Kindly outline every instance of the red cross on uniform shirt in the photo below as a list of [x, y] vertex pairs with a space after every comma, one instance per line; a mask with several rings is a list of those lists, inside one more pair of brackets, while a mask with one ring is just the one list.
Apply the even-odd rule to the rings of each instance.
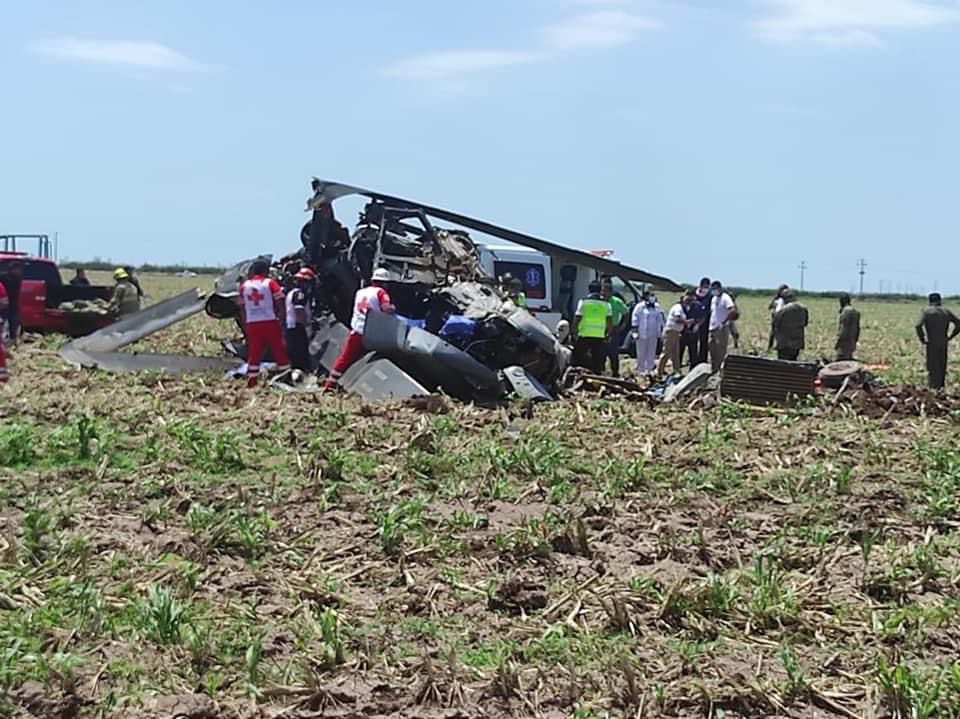
[[257, 287], [253, 287], [248, 294], [249, 299], [255, 304], [258, 308], [261, 302], [266, 298], [260, 293]]

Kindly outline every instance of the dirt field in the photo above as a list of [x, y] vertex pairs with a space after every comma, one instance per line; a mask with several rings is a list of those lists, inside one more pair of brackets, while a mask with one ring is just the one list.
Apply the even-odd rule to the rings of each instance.
[[[531, 420], [515, 408], [480, 410], [441, 401], [368, 407], [352, 399], [285, 396], [208, 376], [171, 380], [76, 371], [54, 353], [62, 338], [46, 337], [25, 344], [13, 356], [14, 381], [0, 395], [0, 715], [20, 717], [537, 717], [960, 716], [960, 492], [959, 401], [939, 402], [923, 391], [908, 392], [910, 411], [860, 413], [853, 405], [824, 403], [778, 412], [725, 403], [707, 411], [583, 399], [538, 406]], [[912, 330], [919, 305], [864, 304], [863, 359], [891, 367], [878, 373], [891, 383], [922, 383], [921, 355]], [[202, 316], [144, 342], [144, 347], [217, 353], [217, 340], [230, 329]], [[828, 354], [832, 346], [836, 305], [809, 301], [812, 318], [808, 355]], [[767, 318], [762, 300], [744, 298], [741, 332], [746, 349], [765, 347]], [[208, 281], [145, 276], [144, 287], [156, 298]], [[949, 379], [960, 383], [956, 358]]]

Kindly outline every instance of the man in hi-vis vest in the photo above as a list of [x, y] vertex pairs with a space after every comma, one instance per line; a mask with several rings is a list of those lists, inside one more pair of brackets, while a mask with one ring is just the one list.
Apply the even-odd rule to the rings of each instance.
[[593, 373], [599, 375], [603, 373], [606, 356], [606, 343], [613, 331], [613, 315], [611, 305], [601, 297], [601, 284], [595, 281], [589, 284], [589, 295], [578, 303], [572, 328], [572, 333], [575, 338], [573, 361], [575, 365], [587, 368]]

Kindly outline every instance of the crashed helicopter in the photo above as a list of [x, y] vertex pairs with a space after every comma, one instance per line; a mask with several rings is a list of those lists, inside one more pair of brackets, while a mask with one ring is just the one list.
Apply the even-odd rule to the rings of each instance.
[[[343, 375], [340, 386], [369, 400], [406, 397], [440, 391], [463, 400], [491, 401], [511, 392], [533, 399], [551, 399], [570, 363], [571, 352], [536, 315], [515, 305], [499, 289], [497, 278], [483, 269], [479, 247], [464, 230], [437, 227], [430, 218], [437, 218], [518, 244], [552, 251], [559, 256], [582, 255], [579, 259], [595, 270], [674, 288], [673, 282], [594, 256], [558, 246], [444, 210], [350, 186], [314, 179], [307, 208], [313, 215], [301, 230], [301, 249], [272, 263], [273, 272], [286, 288], [298, 270], [309, 266], [316, 274], [311, 291], [314, 322], [310, 353], [314, 371], [329, 372], [347, 337], [354, 293], [376, 268], [385, 268], [391, 276], [387, 285], [397, 314], [370, 313], [365, 327], [364, 346], [370, 352]], [[233, 319], [242, 332], [237, 299], [239, 285], [253, 259], [230, 268], [218, 281], [206, 304], [206, 312], [217, 319]], [[352, 235], [337, 220], [332, 208], [335, 199], [354, 193], [369, 198]], [[246, 354], [242, 344], [231, 342], [225, 345], [241, 358]]]
[[[398, 314], [371, 313], [365, 326], [364, 343], [368, 353], [342, 376], [340, 386], [368, 400], [400, 399], [440, 391], [464, 401], [491, 401], [513, 392], [531, 399], [551, 399], [559, 389], [572, 352], [557, 336], [557, 319], [572, 319], [575, 298], [586, 294], [586, 284], [600, 275], [619, 278], [623, 290], [638, 296], [637, 282], [668, 290], [680, 289], [673, 281], [587, 252], [578, 251], [443, 209], [349, 185], [314, 178], [307, 210], [312, 215], [300, 232], [301, 248], [271, 263], [271, 273], [288, 289], [300, 268], [309, 267], [317, 274], [310, 290], [313, 321], [310, 356], [314, 371], [327, 374], [346, 340], [354, 293], [377, 267], [390, 272], [388, 288]], [[145, 368], [173, 373], [195, 371], [211, 366], [192, 357], [136, 355], [115, 350], [151, 332], [135, 316], [63, 347], [60, 354], [73, 363], [116, 371], [134, 371]], [[203, 309], [210, 317], [233, 321], [243, 334], [237, 298], [239, 287], [255, 257], [226, 270], [203, 303], [193, 293], [168, 301], [170, 313], [157, 306], [147, 309], [150, 327], [168, 326]], [[497, 276], [518, 268], [525, 272], [531, 294], [531, 311], [516, 306], [500, 289]], [[336, 218], [332, 203], [351, 194], [367, 200], [352, 234]], [[474, 242], [467, 230], [512, 243], [510, 248], [491, 248]], [[237, 339], [222, 342], [227, 352], [242, 360], [247, 355], [244, 341]], [[454, 228], [438, 227], [436, 221], [450, 223]]]

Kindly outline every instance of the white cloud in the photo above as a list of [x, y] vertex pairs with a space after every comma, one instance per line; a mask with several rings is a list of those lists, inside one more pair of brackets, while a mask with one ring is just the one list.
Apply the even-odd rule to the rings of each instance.
[[537, 58], [536, 54], [528, 52], [479, 49], [481, 50], [462, 50], [434, 52], [405, 58], [386, 68], [385, 74], [392, 77], [411, 80], [429, 80], [450, 81], [468, 74], [486, 70], [499, 69], [530, 62]]
[[444, 89], [461, 90], [465, 87], [463, 81], [467, 75], [537, 62], [544, 62], [561, 54], [584, 49], [617, 47], [630, 43], [642, 32], [660, 29], [662, 24], [651, 18], [623, 10], [619, 6], [631, 5], [631, 0], [570, 0], [576, 4], [592, 8], [561, 21], [541, 28], [538, 41], [532, 42], [530, 48], [518, 50], [500, 49], [451, 50], [426, 53], [403, 58], [384, 69], [385, 76], [406, 80], [430, 81]]
[[34, 49], [43, 54], [67, 60], [129, 65], [167, 70], [192, 71], [209, 69], [209, 66], [202, 64], [163, 44], [152, 42], [122, 41], [100, 41], [71, 38], [61, 38], [40, 44]]
[[587, 48], [603, 48], [620, 46], [631, 42], [638, 33], [660, 29], [661, 23], [647, 17], [619, 10], [600, 10], [582, 14], [544, 28], [544, 43], [549, 48], [559, 50], [569, 50]]
[[767, 0], [764, 4], [770, 7], [770, 14], [755, 23], [755, 28], [761, 37], [769, 42], [788, 43], [807, 41], [821, 44], [866, 47], [874, 47], [881, 44], [879, 31], [895, 29], [921, 29], [960, 21], [960, 7], [926, 0]]

